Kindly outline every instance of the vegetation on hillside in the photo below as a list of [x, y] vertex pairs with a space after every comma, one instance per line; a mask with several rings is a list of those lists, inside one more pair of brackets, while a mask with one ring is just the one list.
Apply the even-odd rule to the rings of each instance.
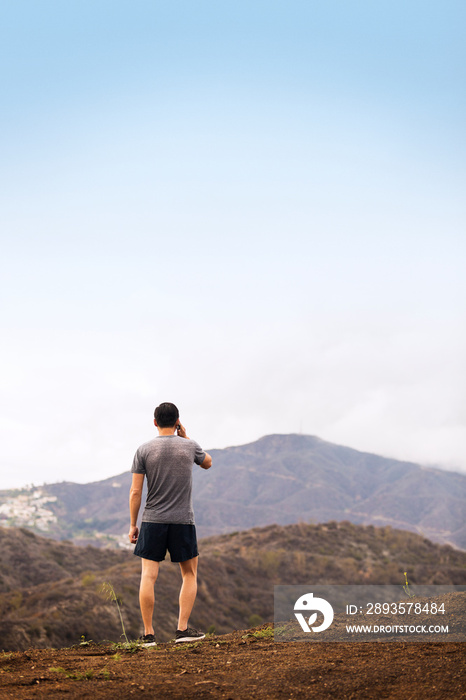
[[[301, 523], [285, 526], [275, 525], [206, 539], [200, 542], [199, 591], [191, 622], [204, 630], [215, 629], [219, 634], [273, 619], [273, 586], [280, 584], [389, 584], [404, 585], [406, 570], [411, 584], [464, 584], [466, 580], [466, 554], [449, 546], [440, 546], [412, 533], [384, 528], [332, 522], [320, 525]], [[122, 630], [117, 607], [101, 589], [106, 582], [112, 585], [120, 603], [128, 637], [137, 638], [141, 632], [138, 599], [140, 562], [132, 553], [96, 549], [51, 541], [24, 530], [16, 531], [13, 543], [10, 529], [0, 529], [1, 592], [0, 597], [0, 650], [15, 650], [36, 647], [60, 647], [79, 642], [83, 635], [86, 639], [121, 641]], [[156, 587], [156, 626], [159, 640], [165, 641], [173, 637], [177, 619], [177, 603], [180, 578], [178, 567], [167, 561], [162, 564]]]

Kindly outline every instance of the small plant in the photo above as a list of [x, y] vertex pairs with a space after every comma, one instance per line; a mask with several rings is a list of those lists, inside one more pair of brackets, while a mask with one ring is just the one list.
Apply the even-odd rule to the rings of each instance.
[[[126, 642], [122, 643], [120, 642], [112, 644], [112, 650], [123, 650], [132, 653], [137, 652], [144, 648], [139, 641], [133, 641], [131, 642]], [[153, 649], [155, 650], [155, 647], [146, 650], [149, 651]], [[119, 660], [118, 658], [114, 660]], [[114, 655], [117, 656], [117, 654]]]
[[180, 643], [176, 644], [174, 648], [175, 650], [179, 650], [181, 649], [185, 650], [190, 648], [194, 649], [198, 648], [201, 644], [200, 640], [195, 642], [189, 643], [190, 642]]
[[79, 646], [90, 646], [93, 640], [86, 640], [85, 635], [82, 635], [81, 638], [81, 642], [80, 640]]
[[268, 625], [266, 628], [254, 631], [255, 632], [247, 633], [241, 637], [244, 639], [251, 637], [256, 639], [260, 639], [269, 638], [274, 636], [274, 628]]
[[113, 600], [116, 604], [121, 623], [123, 634], [127, 644], [129, 645], [130, 643], [126, 634], [119, 601], [113, 588], [112, 584], [106, 582], [102, 584], [101, 590], [107, 597], [107, 599]]
[[267, 627], [267, 628], [260, 630], [258, 630], [252, 633], [252, 636], [258, 639], [269, 638], [274, 636], [274, 631], [273, 627]]
[[67, 671], [62, 667], [50, 667], [49, 670], [50, 672], [64, 674], [68, 679], [73, 680], [91, 680], [94, 676], [95, 672], [93, 669], [89, 669], [83, 672], [72, 673]]
[[82, 672], [78, 672], [74, 675], [75, 676], [71, 675], [69, 677], [75, 680], [91, 680], [94, 676], [94, 671], [93, 669], [89, 669], [85, 671], [81, 673]]
[[263, 624], [264, 621], [262, 617], [258, 614], [252, 614], [248, 619], [248, 623], [249, 627], [256, 627]]
[[411, 593], [410, 589], [409, 588], [409, 583], [407, 577], [407, 572], [404, 572], [405, 580], [405, 584], [403, 585], [403, 589], [408, 597], [415, 597], [415, 594]]

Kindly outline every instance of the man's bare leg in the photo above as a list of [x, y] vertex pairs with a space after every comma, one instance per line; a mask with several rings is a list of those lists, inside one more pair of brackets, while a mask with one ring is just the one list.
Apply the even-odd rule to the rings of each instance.
[[142, 558], [142, 569], [140, 585], [139, 597], [141, 613], [144, 626], [144, 634], [154, 634], [153, 623], [154, 599], [154, 587], [159, 571], [159, 562], [154, 561]]
[[197, 592], [197, 578], [198, 556], [189, 560], [180, 563], [180, 567], [182, 576], [182, 584], [180, 592], [179, 601], [180, 611], [179, 609], [178, 630], [183, 631], [187, 629], [189, 619], [195, 600]]

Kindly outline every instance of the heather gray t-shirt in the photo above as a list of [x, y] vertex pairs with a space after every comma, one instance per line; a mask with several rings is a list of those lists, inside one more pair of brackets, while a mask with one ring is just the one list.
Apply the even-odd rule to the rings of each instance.
[[194, 516], [192, 504], [192, 467], [194, 462], [199, 465], [205, 460], [206, 454], [195, 440], [182, 438], [174, 434], [166, 436], [159, 436], [139, 447], [134, 458], [131, 472], [146, 474], [148, 491], [144, 512], [142, 516], [142, 521], [149, 522], [183, 524], [194, 524]]

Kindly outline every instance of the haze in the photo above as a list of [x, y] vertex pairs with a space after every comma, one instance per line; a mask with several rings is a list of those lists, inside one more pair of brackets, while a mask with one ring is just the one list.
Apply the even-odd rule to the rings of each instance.
[[466, 472], [464, 156], [465, 5], [461, 2], [267, 2], [68, 0], [2, 2], [0, 171], [1, 281], [1, 488], [68, 480], [86, 483], [129, 470], [136, 447], [153, 436], [152, 411], [160, 401], [175, 401], [190, 435], [207, 449], [245, 443], [271, 433], [303, 432], [362, 450]]

